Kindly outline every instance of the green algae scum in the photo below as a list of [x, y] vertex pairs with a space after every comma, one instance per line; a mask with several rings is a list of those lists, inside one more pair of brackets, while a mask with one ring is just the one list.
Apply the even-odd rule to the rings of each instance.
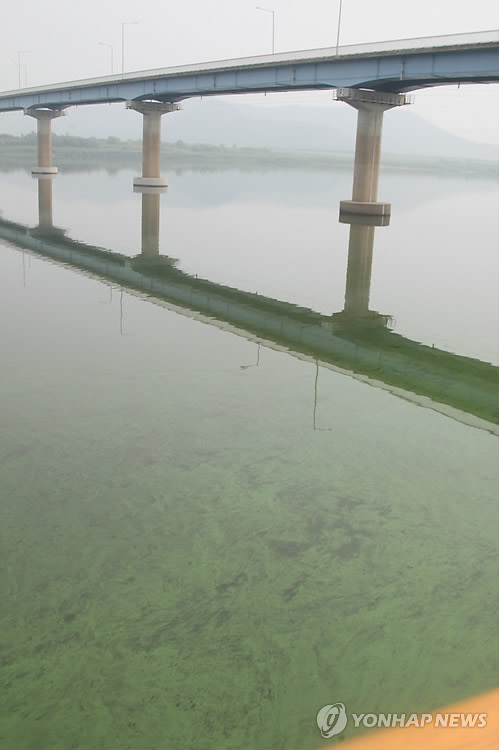
[[[3, 628], [2, 748], [248, 748], [303, 748], [319, 746], [314, 716], [323, 705], [336, 699], [372, 712], [423, 711], [493, 687], [496, 680], [497, 526], [495, 438], [332, 372], [320, 372], [320, 423], [331, 430], [311, 429], [312, 366], [264, 348], [261, 367], [240, 371], [253, 355], [250, 344], [209, 328], [200, 339], [199, 324], [136, 301], [135, 336], [121, 337], [106, 351], [102, 339], [91, 338], [80, 306], [87, 299], [83, 285], [74, 306], [65, 304], [67, 326], [78, 328], [78, 338], [65, 340], [64, 329], [54, 332], [64, 354], [57, 362], [43, 348], [28, 355], [40, 374], [34, 386], [28, 368], [11, 370], [3, 425], [15, 450], [2, 456], [4, 579], [7, 606]], [[151, 325], [161, 327], [161, 348], [142, 335]], [[58, 301], [37, 325], [56, 323]]]

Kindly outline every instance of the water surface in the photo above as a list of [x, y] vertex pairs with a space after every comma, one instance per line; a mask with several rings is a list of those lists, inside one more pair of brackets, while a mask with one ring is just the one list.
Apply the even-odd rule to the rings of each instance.
[[[321, 747], [315, 717], [322, 705], [342, 701], [353, 712], [425, 712], [493, 687], [497, 682], [497, 438], [362, 382], [210, 324], [187, 311], [171, 310], [0, 241], [2, 272], [0, 285], [2, 424], [0, 447], [4, 603], [0, 748], [7, 750], [246, 748], [296, 750]], [[337, 223], [336, 204], [349, 193], [345, 175], [300, 172], [171, 174], [169, 192], [161, 198], [161, 251], [191, 273], [329, 313], [343, 309], [349, 226]], [[496, 191], [489, 181], [385, 175], [382, 194], [393, 201], [392, 226], [376, 228], [370, 306], [395, 318], [396, 330], [405, 336], [486, 361], [497, 361], [495, 280], [497, 232]], [[131, 193], [131, 172], [59, 175], [54, 182], [54, 221], [73, 237], [134, 256], [140, 252], [140, 196]], [[37, 183], [23, 172], [0, 175], [2, 218], [37, 224]]]

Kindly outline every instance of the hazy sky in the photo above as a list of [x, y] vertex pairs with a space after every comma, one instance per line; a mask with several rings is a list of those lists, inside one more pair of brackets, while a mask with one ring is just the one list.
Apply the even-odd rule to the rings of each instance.
[[[0, 91], [18, 88], [20, 51], [22, 85], [35, 85], [107, 74], [111, 72], [111, 48], [98, 43], [103, 42], [113, 47], [114, 72], [121, 71], [121, 22], [140, 22], [125, 27], [125, 67], [128, 71], [267, 53], [271, 51], [272, 15], [256, 9], [258, 2], [246, 0], [103, 0], [24, 0], [4, 4], [0, 29]], [[499, 4], [497, 0], [419, 0], [410, 3], [405, 0], [343, 0], [340, 42], [344, 44], [495, 29], [499, 28]], [[456, 134], [479, 141], [497, 143], [499, 136], [499, 86], [442, 87], [417, 93], [413, 111]], [[262, 6], [275, 11], [275, 52], [334, 46], [336, 40], [339, 0], [262, 0]], [[245, 98], [248, 103], [272, 106], [279, 103], [306, 106], [308, 102], [330, 104], [331, 94], [323, 92], [311, 94], [252, 95]], [[7, 118], [15, 115], [1, 115], [0, 133]]]

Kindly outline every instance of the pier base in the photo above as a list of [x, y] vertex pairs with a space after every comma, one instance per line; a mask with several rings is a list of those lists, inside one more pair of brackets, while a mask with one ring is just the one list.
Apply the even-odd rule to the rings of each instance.
[[[359, 215], [370, 216], [390, 216], [391, 212], [391, 204], [386, 202], [366, 202], [350, 200], [340, 201], [340, 215]], [[347, 221], [343, 223], [348, 223]]]

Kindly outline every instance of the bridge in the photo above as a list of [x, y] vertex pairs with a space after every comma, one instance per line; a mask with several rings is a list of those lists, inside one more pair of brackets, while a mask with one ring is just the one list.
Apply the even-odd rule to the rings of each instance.
[[17, 90], [0, 94], [0, 112], [38, 108], [60, 109], [70, 106], [136, 100], [150, 100], [172, 102], [200, 96], [302, 90], [318, 90], [344, 88], [357, 88], [398, 93], [412, 91], [430, 86], [461, 83], [485, 83], [499, 81], [499, 31], [480, 32], [386, 42], [328, 48], [243, 58], [143, 71]]
[[15, 90], [0, 94], [0, 113], [19, 110], [37, 119], [38, 139], [38, 165], [32, 170], [36, 174], [55, 174], [58, 170], [52, 165], [51, 120], [64, 114], [68, 107], [101, 103], [127, 102], [127, 107], [143, 115], [143, 153], [142, 176], [134, 179], [135, 186], [146, 188], [166, 186], [167, 182], [160, 173], [161, 116], [181, 108], [181, 101], [193, 97], [264, 92], [319, 90], [334, 90], [334, 98], [357, 108], [358, 116], [352, 199], [341, 203], [341, 210], [352, 214], [385, 215], [390, 213], [390, 204], [377, 200], [383, 114], [385, 110], [410, 103], [409, 92], [428, 87], [461, 83], [490, 83], [499, 81], [499, 30], [463, 34], [411, 39], [277, 54], [165, 68]]
[[142, 193], [142, 233], [141, 252], [133, 258], [71, 239], [52, 221], [52, 180], [45, 175], [38, 179], [39, 223], [34, 228], [0, 218], [0, 236], [15, 247], [22, 248], [135, 294], [146, 295], [146, 300], [235, 333], [265, 346], [284, 350], [295, 357], [315, 361], [318, 366], [334, 369], [471, 425], [499, 435], [497, 423], [497, 366], [424, 345], [388, 330], [391, 317], [369, 309], [369, 303], [375, 227], [387, 223], [387, 217], [342, 217], [350, 226], [344, 309], [331, 315], [323, 315], [313, 310], [262, 295], [241, 290], [190, 275], [177, 268], [175, 259], [160, 253], [160, 190]]

